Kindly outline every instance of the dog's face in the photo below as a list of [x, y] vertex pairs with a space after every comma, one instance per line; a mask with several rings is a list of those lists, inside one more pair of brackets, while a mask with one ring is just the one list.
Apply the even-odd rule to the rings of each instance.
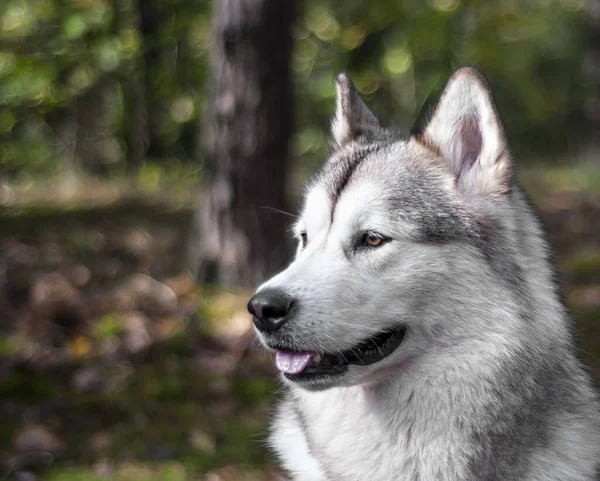
[[288, 268], [262, 285], [249, 304], [259, 338], [267, 347], [276, 351], [276, 364], [287, 380], [310, 390], [378, 381], [389, 369], [400, 369], [427, 349], [438, 348], [461, 334], [462, 326], [439, 322], [440, 314], [454, 315], [448, 305], [469, 295], [465, 290], [483, 281], [480, 273], [490, 269], [480, 245], [483, 233], [481, 219], [490, 217], [490, 210], [503, 205], [505, 195], [510, 189], [510, 166], [500, 124], [485, 83], [473, 70], [463, 69], [452, 77], [424, 134], [417, 136], [384, 129], [364, 104], [345, 75], [337, 79], [337, 110], [333, 125], [334, 153], [306, 190], [304, 205], [295, 228], [298, 245], [296, 256]]

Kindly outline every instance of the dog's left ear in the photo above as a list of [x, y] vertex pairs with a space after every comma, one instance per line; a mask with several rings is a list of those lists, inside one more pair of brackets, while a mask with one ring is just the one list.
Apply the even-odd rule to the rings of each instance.
[[336, 111], [332, 123], [332, 136], [333, 140], [338, 147], [361, 136], [368, 136], [376, 132], [382, 128], [379, 121], [366, 105], [356, 90], [349, 76], [345, 73], [342, 73], [337, 76], [336, 83]]
[[497, 113], [488, 84], [478, 72], [471, 68], [462, 68], [451, 77], [447, 84], [428, 124], [418, 140], [440, 152], [456, 179], [457, 186], [466, 194], [501, 194], [509, 192], [512, 178], [510, 156], [502, 125]]

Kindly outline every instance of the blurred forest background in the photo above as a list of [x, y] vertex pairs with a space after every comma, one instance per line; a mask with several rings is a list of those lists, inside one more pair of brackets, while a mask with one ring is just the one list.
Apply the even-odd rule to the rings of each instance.
[[245, 306], [253, 286], [285, 263], [289, 253], [288, 226], [303, 182], [323, 160], [327, 152], [329, 120], [334, 108], [334, 77], [347, 70], [367, 102], [383, 121], [409, 127], [422, 119], [452, 70], [467, 63], [483, 70], [492, 83], [524, 185], [539, 208], [554, 247], [565, 298], [575, 316], [582, 357], [600, 381], [600, 0], [361, 0], [297, 2], [288, 0], [49, 0], [1, 0], [0, 5], [0, 420], [0, 480], [222, 481], [275, 479], [276, 469], [265, 449], [265, 421], [277, 390], [270, 359], [254, 347]]

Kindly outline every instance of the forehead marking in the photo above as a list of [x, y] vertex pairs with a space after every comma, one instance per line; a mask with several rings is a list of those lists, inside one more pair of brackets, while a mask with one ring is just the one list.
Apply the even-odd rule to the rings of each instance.
[[348, 155], [336, 160], [331, 165], [331, 173], [333, 181], [329, 186], [329, 191], [332, 200], [331, 205], [331, 223], [333, 223], [334, 212], [337, 203], [342, 192], [348, 184], [352, 176], [357, 168], [368, 155], [368, 154], [376, 152], [383, 148], [383, 144], [369, 144], [371, 145], [362, 146]]

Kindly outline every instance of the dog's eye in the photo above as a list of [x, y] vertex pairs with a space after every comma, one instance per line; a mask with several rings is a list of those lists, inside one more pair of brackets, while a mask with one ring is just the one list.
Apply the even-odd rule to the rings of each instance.
[[307, 233], [305, 232], [300, 233], [302, 246], [303, 248], [306, 247], [308, 239], [307, 237]]
[[377, 233], [373, 232], [364, 233], [361, 241], [363, 246], [372, 247], [377, 247], [381, 245], [384, 241], [384, 237]]

